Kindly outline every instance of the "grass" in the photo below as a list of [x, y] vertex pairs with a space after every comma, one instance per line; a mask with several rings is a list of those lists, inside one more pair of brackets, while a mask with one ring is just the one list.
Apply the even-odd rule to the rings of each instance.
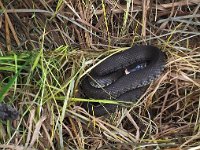
[[[8, 1], [0, 1], [0, 18], [0, 99], [16, 108], [20, 113], [20, 117], [14, 121], [0, 121], [0, 149], [50, 149], [54, 150], [61, 149], [165, 149], [198, 149], [200, 136], [199, 132], [200, 90], [200, 55], [199, 32], [199, 2], [195, 0], [167, 2], [161, 1], [104, 1], [78, 0], [76, 4], [74, 1], [43, 1], [28, 1], [22, 0]], [[95, 118], [80, 107], [78, 103], [89, 100], [81, 98], [78, 88], [81, 78], [99, 63], [116, 52], [121, 51], [135, 44], [152, 44], [162, 49], [167, 55], [168, 59], [165, 70], [161, 76], [152, 84], [138, 102], [129, 108], [124, 108], [107, 118]], [[104, 101], [110, 104], [114, 101]]]

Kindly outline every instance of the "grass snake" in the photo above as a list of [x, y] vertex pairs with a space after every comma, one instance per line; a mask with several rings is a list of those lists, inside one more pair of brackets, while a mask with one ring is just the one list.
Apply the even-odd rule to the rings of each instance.
[[[118, 100], [128, 102], [133, 102], [139, 98], [147, 89], [149, 84], [153, 81], [161, 74], [164, 69], [165, 64], [166, 60], [166, 55], [161, 50], [154, 46], [148, 45], [137, 45], [124, 51], [115, 54], [111, 56], [103, 61], [98, 65], [92, 69], [90, 73], [84, 76], [81, 82], [80, 87], [81, 91], [86, 98], [97, 99]], [[100, 116], [104, 115], [108, 113], [113, 113], [116, 109], [117, 105], [111, 104], [102, 104], [91, 102], [83, 103], [83, 107], [92, 114], [96, 116]]]

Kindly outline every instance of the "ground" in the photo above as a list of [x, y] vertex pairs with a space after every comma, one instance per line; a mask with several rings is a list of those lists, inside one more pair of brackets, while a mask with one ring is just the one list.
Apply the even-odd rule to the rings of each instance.
[[[0, 5], [0, 80], [0, 100], [11, 105], [19, 111], [20, 116], [15, 121], [0, 121], [0, 148], [17, 149], [50, 149], [54, 150], [61, 149], [124, 149], [179, 149], [193, 147], [193, 149], [200, 149], [199, 115], [200, 107], [200, 45], [199, 41], [200, 33], [200, 22], [199, 0], [169, 0], [165, 1], [161, 0], [101, 0], [79, 0], [75, 1], [69, 0], [45, 0], [1, 0]], [[130, 108], [124, 108], [109, 117], [97, 118], [89, 114], [80, 107], [80, 103], [88, 100], [81, 97], [78, 89], [81, 78], [102, 58], [136, 44], [149, 44], [159, 47], [167, 56], [167, 61], [164, 72], [156, 81], [152, 83], [145, 94]]]

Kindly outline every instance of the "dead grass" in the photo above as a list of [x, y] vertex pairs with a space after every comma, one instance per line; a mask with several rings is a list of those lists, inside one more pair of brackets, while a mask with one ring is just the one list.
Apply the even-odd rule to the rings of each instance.
[[[7, 91], [1, 96], [6, 103], [12, 104], [20, 111], [20, 118], [13, 122], [0, 122], [0, 149], [50, 149], [54, 150], [61, 149], [139, 149], [178, 149], [187, 148], [199, 149], [200, 141], [199, 123], [200, 115], [200, 50], [199, 37], [200, 0], [165, 1], [161, 0], [140, 0], [98, 1], [85, 0], [70, 1], [36, 0], [32, 1], [22, 0], [7, 1], [0, 1], [1, 12], [0, 17], [0, 64], [1, 91]], [[112, 53], [135, 44], [150, 44], [155, 45], [165, 51], [168, 57], [165, 71], [159, 79], [153, 83], [143, 97], [129, 109], [124, 108], [108, 118], [96, 118], [90, 115], [77, 104], [84, 99], [79, 99], [78, 85], [81, 77], [89, 71], [99, 61], [100, 56], [107, 56]]]

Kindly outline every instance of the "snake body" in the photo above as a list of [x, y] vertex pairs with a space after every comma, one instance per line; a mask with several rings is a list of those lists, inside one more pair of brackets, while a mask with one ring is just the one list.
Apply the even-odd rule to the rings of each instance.
[[[164, 68], [165, 62], [165, 54], [161, 50], [156, 47], [148, 45], [137, 45], [133, 47], [126, 50], [122, 52], [117, 53], [106, 59], [94, 68], [92, 70], [89, 74], [84, 77], [81, 83], [81, 90], [83, 94], [84, 92], [85, 97], [95, 99], [104, 99], [119, 100], [127, 102], [132, 102], [139, 98], [145, 91], [148, 87], [148, 85], [160, 75]], [[94, 113], [95, 116], [101, 116], [109, 112], [111, 113], [114, 112], [117, 106], [112, 104], [103, 104], [103, 105], [96, 103], [84, 103], [83, 106], [86, 109], [91, 113]]]

